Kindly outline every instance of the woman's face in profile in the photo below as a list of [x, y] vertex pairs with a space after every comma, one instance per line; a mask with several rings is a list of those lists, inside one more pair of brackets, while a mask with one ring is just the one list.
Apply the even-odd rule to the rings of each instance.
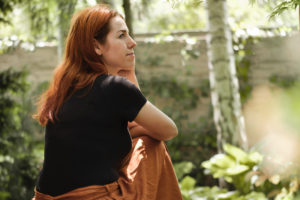
[[121, 17], [117, 16], [110, 20], [110, 32], [108, 33], [106, 43], [103, 45], [96, 41], [100, 49], [95, 49], [97, 54], [102, 56], [103, 61], [108, 69], [110, 73], [115, 73], [120, 70], [123, 69], [127, 70], [132, 69], [135, 65], [135, 57], [133, 48], [137, 45], [133, 39], [132, 39], [128, 33], [128, 29], [126, 23]]

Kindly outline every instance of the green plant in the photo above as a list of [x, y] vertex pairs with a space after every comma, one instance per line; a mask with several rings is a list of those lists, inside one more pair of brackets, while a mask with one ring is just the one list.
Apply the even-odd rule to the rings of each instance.
[[[209, 160], [202, 163], [202, 167], [204, 167], [207, 174], [213, 174], [213, 178], [223, 178], [228, 182], [233, 183], [239, 195], [246, 195], [245, 197], [251, 194], [263, 194], [269, 197], [275, 197], [276, 200], [291, 199], [300, 197], [296, 192], [299, 191], [300, 183], [300, 176], [299, 174], [300, 168], [298, 164], [289, 162], [278, 162], [278, 160], [270, 156], [265, 157], [261, 154], [255, 151], [247, 153], [240, 149], [229, 144], [225, 144], [224, 147], [226, 154], [218, 154], [214, 156]], [[239, 196], [242, 200], [243, 198]]]
[[184, 200], [196, 200], [200, 198], [200, 199], [211, 200], [260, 200], [267, 200], [266, 196], [262, 193], [260, 192], [256, 192], [252, 191], [252, 192], [246, 195], [240, 195], [242, 194], [238, 191], [229, 191], [226, 189], [221, 189], [216, 186], [210, 187], [195, 187], [193, 183], [196, 181], [192, 178], [188, 176], [186, 176], [180, 183], [181, 190], [182, 194]]
[[237, 74], [237, 75], [239, 82], [239, 90], [241, 97], [241, 104], [245, 103], [245, 101], [249, 99], [252, 90], [252, 86], [249, 82], [249, 74], [251, 63], [251, 58], [254, 54], [253, 50], [252, 49], [252, 45], [258, 42], [261, 39], [258, 37], [254, 37], [250, 35], [248, 35], [246, 31], [244, 35], [238, 37], [236, 33], [237, 32], [234, 32], [232, 41], [234, 50], [235, 59], [235, 63]]
[[263, 158], [263, 156], [257, 152], [252, 152], [248, 154], [239, 148], [236, 147], [229, 144], [226, 144], [223, 146], [224, 150], [227, 154], [218, 154], [214, 156], [208, 161], [203, 162], [201, 165], [206, 169], [205, 172], [207, 174], [213, 174], [213, 178], [218, 178], [223, 177], [228, 183], [233, 183], [236, 189], [245, 195], [250, 193], [251, 191], [250, 187], [251, 183], [245, 181], [245, 177], [248, 172], [252, 171], [253, 167], [259, 165]]
[[30, 117], [30, 113], [33, 111], [34, 107], [32, 103], [31, 94], [29, 94], [29, 89], [30, 85], [26, 79], [28, 73], [25, 69], [21, 71], [15, 71], [10, 69], [0, 72], [0, 181], [0, 199], [5, 200], [17, 199], [19, 200], [32, 198], [41, 163], [40, 158], [43, 158], [43, 148], [42, 141], [35, 136], [36, 129], [39, 125]]
[[[179, 181], [179, 183], [182, 195], [184, 200], [196, 200], [200, 198], [200, 199], [211, 200], [253, 200], [251, 199], [260, 200], [266, 200], [266, 196], [262, 193], [260, 192], [256, 192], [252, 191], [252, 192], [246, 195], [240, 195], [242, 194], [238, 191], [232, 191], [230, 192], [226, 189], [221, 189], [216, 186], [210, 187], [197, 187], [196, 184], [196, 180], [190, 176], [186, 176], [182, 178], [183, 175], [188, 174], [191, 172], [194, 167], [194, 165], [190, 162], [185, 162], [185, 161], [180, 163], [174, 164], [175, 171], [177, 176], [181, 181]], [[184, 169], [183, 171], [181, 170]]]
[[275, 84], [275, 85], [280, 87], [283, 88], [289, 88], [295, 86], [295, 84], [299, 82], [299, 78], [296, 76], [281, 76], [274, 74], [269, 78], [269, 82]]
[[183, 161], [179, 163], [176, 163], [173, 165], [176, 175], [179, 181], [180, 180], [181, 180], [185, 174], [189, 174], [195, 167], [195, 165], [191, 162], [185, 161]]

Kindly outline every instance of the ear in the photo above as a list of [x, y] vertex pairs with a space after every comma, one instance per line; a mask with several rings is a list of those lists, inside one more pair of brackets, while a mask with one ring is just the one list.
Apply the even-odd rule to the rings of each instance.
[[102, 51], [101, 53], [99, 42], [95, 39], [94, 40], [94, 44], [95, 52], [99, 55], [101, 56], [102, 55]]

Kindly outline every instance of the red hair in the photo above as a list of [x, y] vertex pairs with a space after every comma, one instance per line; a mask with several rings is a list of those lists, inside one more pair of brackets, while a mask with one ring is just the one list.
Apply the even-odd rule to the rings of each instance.
[[113, 10], [110, 10], [105, 4], [98, 4], [98, 5], [86, 8], [74, 14], [71, 20], [70, 29], [67, 38], [65, 52], [61, 65], [60, 63], [55, 70], [53, 79], [48, 90], [39, 97], [37, 112], [33, 117], [39, 121], [41, 125], [46, 125], [49, 120], [54, 123], [54, 116], [57, 120], [57, 114], [63, 103], [67, 99], [77, 90], [85, 87], [91, 84], [93, 85], [95, 80], [99, 75], [108, 73], [107, 69], [104, 64], [100, 56], [96, 54], [94, 47], [94, 38], [102, 44], [105, 43], [107, 35], [110, 30], [109, 22], [112, 17], [119, 16], [123, 18], [120, 14]]

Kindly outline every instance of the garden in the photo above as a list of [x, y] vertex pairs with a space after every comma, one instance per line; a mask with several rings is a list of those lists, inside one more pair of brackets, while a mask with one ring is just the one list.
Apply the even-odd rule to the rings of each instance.
[[68, 32], [69, 22], [73, 14], [82, 8], [100, 3], [108, 4], [124, 16], [131, 34], [138, 44], [136, 48], [136, 72], [141, 91], [149, 101], [160, 109], [174, 121], [178, 130], [178, 136], [165, 142], [168, 148], [181, 191], [183, 200], [300, 200], [300, 113], [299, 93], [300, 85], [300, 73], [299, 0], [232, 0], [222, 1], [176, 0], [13, 0], [0, 0], [0, 170], [0, 200], [23, 200], [32, 198], [39, 173], [43, 165], [45, 127], [41, 126], [32, 116], [36, 110], [36, 103], [40, 94], [48, 88], [55, 68], [63, 56], [64, 48], [64, 40]]

